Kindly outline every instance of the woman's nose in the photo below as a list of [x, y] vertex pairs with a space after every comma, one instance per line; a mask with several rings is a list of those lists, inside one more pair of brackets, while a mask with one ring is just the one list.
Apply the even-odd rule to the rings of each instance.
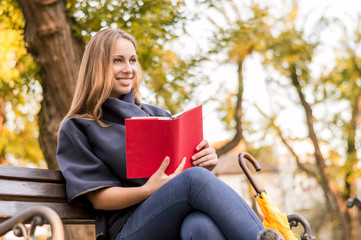
[[122, 70], [124, 72], [128, 73], [132, 71], [132, 69], [130, 65], [131, 64], [127, 62], [125, 63], [124, 64]]

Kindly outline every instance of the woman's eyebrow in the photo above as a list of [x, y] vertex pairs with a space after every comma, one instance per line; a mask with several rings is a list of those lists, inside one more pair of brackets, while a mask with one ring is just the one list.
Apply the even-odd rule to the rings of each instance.
[[[125, 58], [123, 57], [125, 56], [116, 54], [112, 56], [114, 57]], [[135, 57], [136, 59], [137, 55], [133, 55], [131, 56], [130, 57], [130, 58], [134, 58]]]

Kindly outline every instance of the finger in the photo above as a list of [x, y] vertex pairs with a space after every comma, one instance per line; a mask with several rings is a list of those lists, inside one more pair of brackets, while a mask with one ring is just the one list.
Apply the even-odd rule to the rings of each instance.
[[170, 158], [169, 157], [165, 157], [158, 170], [156, 171], [159, 172], [164, 173], [167, 168], [168, 167], [170, 162]]
[[207, 161], [205, 161], [203, 162], [198, 164], [198, 166], [203, 167], [216, 166], [218, 164], [218, 160], [217, 158], [213, 158]]
[[192, 156], [192, 160], [195, 161], [207, 155], [209, 155], [215, 153], [215, 149], [210, 147], [208, 147], [206, 148], [201, 151], [197, 153]]
[[203, 164], [210, 161], [214, 162], [218, 162], [218, 159], [216, 154], [215, 153], [211, 153], [211, 154], [206, 155], [200, 158], [195, 161], [193, 161], [193, 164], [196, 165], [202, 166], [202, 164]]
[[174, 172], [175, 176], [176, 175], [182, 172], [184, 168], [186, 161], [186, 157], [184, 157], [181, 162], [177, 168]]
[[203, 139], [196, 147], [196, 151], [202, 150], [200, 149], [207, 147], [205, 148], [209, 147], [209, 144], [207, 140]]
[[209, 171], [213, 171], [217, 165], [218, 163], [218, 159], [216, 159], [200, 164], [199, 167], [202, 167], [209, 170]]

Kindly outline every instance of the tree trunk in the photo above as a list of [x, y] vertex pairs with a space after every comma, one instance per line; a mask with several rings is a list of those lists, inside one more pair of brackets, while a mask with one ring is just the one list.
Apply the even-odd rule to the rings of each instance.
[[[5, 102], [4, 101], [1, 97], [0, 99], [0, 135], [1, 135], [3, 130], [6, 118]], [[3, 149], [0, 148], [0, 164], [8, 164], [8, 163], [5, 157], [5, 145]]]
[[93, 225], [66, 225], [64, 226], [65, 232], [65, 240], [92, 240], [94, 239], [95, 240], [95, 226]]
[[47, 163], [50, 169], [58, 169], [56, 158], [57, 134], [59, 123], [66, 113], [70, 106], [74, 90], [79, 67], [84, 49], [84, 43], [75, 36], [71, 29], [71, 19], [67, 16], [66, 7], [66, 1], [54, 0], [18, 0], [26, 21], [25, 34], [24, 32], [25, 40], [28, 44], [28, 52], [31, 53], [40, 68], [40, 73], [42, 80], [41, 84], [43, 89], [43, 99], [41, 105], [41, 110], [39, 116], [39, 130], [40, 132], [39, 141]]
[[326, 200], [330, 206], [330, 210], [334, 212], [336, 216], [338, 216], [342, 229], [343, 235], [343, 240], [356, 240], [351, 238], [350, 232], [351, 230], [351, 226], [347, 212], [346, 201], [342, 194], [338, 189], [337, 185], [333, 180], [328, 178], [328, 170], [324, 159], [320, 149], [316, 133], [313, 126], [314, 122], [314, 118], [312, 113], [312, 109], [306, 100], [303, 94], [302, 89], [296, 71], [296, 66], [291, 66], [290, 70], [291, 78], [292, 85], [295, 87], [302, 105], [305, 111], [309, 135], [314, 147], [316, 163], [320, 176], [319, 180], [320, 184], [323, 189], [325, 196]]
[[238, 63], [238, 87], [237, 100], [235, 112], [236, 132], [232, 140], [223, 146], [216, 150], [218, 157], [228, 152], [237, 146], [239, 143], [243, 138], [242, 123], [242, 114], [243, 116], [242, 108], [243, 92], [244, 88], [243, 79], [243, 59], [240, 59]]
[[[76, 38], [71, 29], [71, 19], [67, 16], [66, 7], [66, 1], [54, 0], [18, 0], [26, 21], [25, 34], [24, 32], [25, 40], [28, 44], [28, 52], [31, 53], [40, 68], [40, 73], [42, 81], [43, 95], [39, 117], [39, 128], [40, 132], [39, 141], [49, 169], [59, 169], [56, 158], [57, 138], [57, 134], [60, 121], [65, 115], [70, 106], [74, 90], [79, 67], [84, 49], [84, 44], [80, 39]], [[65, 227], [68, 239], [94, 239], [94, 230], [88, 230], [94, 228], [94, 226], [78, 226], [74, 227]]]
[[[357, 164], [358, 162], [356, 145], [355, 141], [357, 128], [360, 122], [361, 97], [359, 96], [354, 99], [352, 103], [352, 115], [351, 120], [349, 126], [347, 130], [347, 157], [345, 165], [346, 167], [345, 184], [345, 197], [353, 199], [357, 197], [357, 176], [354, 175], [357, 170]], [[350, 239], [355, 240], [359, 239], [359, 220], [358, 222], [359, 214], [358, 209], [356, 207], [349, 209], [347, 209], [345, 213], [351, 228], [350, 233]]]
[[3, 129], [3, 125], [5, 124], [6, 116], [5, 104], [2, 98], [0, 98], [0, 133], [1, 133]]

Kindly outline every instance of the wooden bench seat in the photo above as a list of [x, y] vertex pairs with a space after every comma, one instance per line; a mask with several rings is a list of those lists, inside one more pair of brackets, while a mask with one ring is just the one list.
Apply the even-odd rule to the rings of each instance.
[[[54, 170], [38, 169], [12, 166], [4, 165], [0, 165], [0, 223], [27, 210], [37, 206], [43, 206], [51, 208], [57, 213], [64, 224], [95, 224], [95, 219], [94, 215], [90, 209], [85, 207], [70, 205], [67, 200], [65, 188], [65, 181], [59, 170]], [[3, 230], [0, 224], [0, 235], [4, 234]]]

